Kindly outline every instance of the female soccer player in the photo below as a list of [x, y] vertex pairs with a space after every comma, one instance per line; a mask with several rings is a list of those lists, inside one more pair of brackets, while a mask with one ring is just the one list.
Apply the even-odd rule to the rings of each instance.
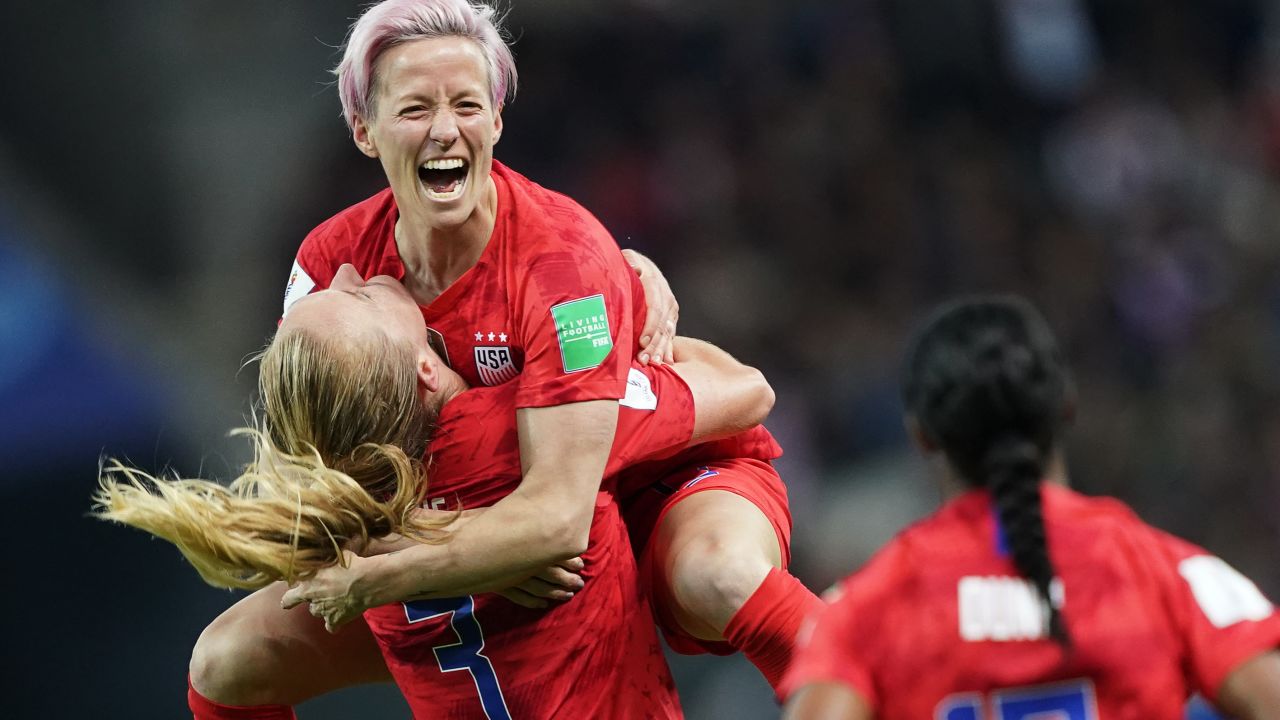
[[1061, 440], [1075, 400], [1070, 378], [1046, 323], [1027, 302], [1011, 298], [978, 298], [947, 305], [922, 329], [907, 358], [903, 393], [910, 433], [924, 452], [945, 457], [944, 507], [898, 536], [862, 569], [840, 584], [834, 600], [805, 627], [786, 683], [790, 696], [785, 717], [797, 719], [937, 718], [941, 720], [1019, 720], [1023, 718], [1181, 718], [1186, 697], [1194, 690], [1241, 718], [1280, 718], [1280, 617], [1251, 582], [1205, 550], [1148, 526], [1116, 500], [1081, 496], [1068, 489]]
[[[298, 302], [262, 359], [261, 386], [270, 438], [261, 435], [258, 462], [238, 483], [240, 496], [208, 481], [152, 482], [156, 495], [142, 484], [105, 480], [99, 500], [103, 516], [146, 529], [174, 541], [212, 583], [257, 588], [273, 579], [292, 580], [338, 561], [342, 544], [406, 527], [419, 535], [404, 516], [421, 498], [423, 468], [415, 460], [426, 448], [431, 459], [430, 492], [448, 512], [492, 506], [490, 513], [523, 489], [514, 411], [518, 389], [512, 384], [472, 389], [431, 351], [421, 313], [403, 288], [389, 277], [363, 282], [349, 265], [340, 270], [331, 288]], [[594, 511], [575, 597], [549, 611], [530, 611], [493, 595], [468, 594], [495, 589], [469, 572], [467, 557], [425, 586], [384, 584], [388, 596], [371, 598], [368, 618], [395, 678], [418, 717], [679, 717], [679, 709], [611, 488], [592, 497]], [[643, 459], [683, 452], [688, 445], [736, 435], [757, 425], [772, 406], [772, 393], [761, 375], [708, 344], [679, 339], [673, 366], [632, 367], [606, 472], [607, 477]], [[450, 545], [454, 532], [430, 534], [443, 547]]]
[[[570, 199], [540, 187], [493, 159], [493, 148], [503, 131], [502, 104], [514, 91], [517, 72], [488, 6], [465, 0], [388, 0], [370, 8], [354, 25], [337, 73], [344, 114], [359, 150], [380, 161], [391, 187], [320, 225], [302, 242], [286, 296], [286, 308], [313, 289], [327, 287], [341, 264], [351, 262], [363, 278], [385, 274], [402, 280], [420, 307], [442, 357], [473, 386], [517, 382], [517, 417], [525, 472], [521, 492], [458, 530], [448, 546], [416, 546], [394, 556], [399, 576], [426, 581], [446, 571], [455, 556], [484, 559], [489, 577], [499, 578], [516, 565], [532, 569], [581, 553], [634, 350], [665, 356], [651, 344], [674, 328], [674, 318], [637, 338], [645, 310], [634, 274], [599, 221]], [[661, 627], [680, 649], [724, 652], [726, 638], [776, 683], [787, 662], [799, 620], [817, 601], [785, 568], [790, 520], [781, 481], [768, 462], [746, 463], [716, 458], [714, 463], [664, 469], [662, 504], [644, 502], [640, 522], [658, 522], [641, 560]], [[366, 633], [357, 626], [336, 640], [258, 635], [277, 600], [264, 594], [256, 602], [239, 603], [204, 632], [193, 653], [190, 678], [195, 694], [235, 707], [286, 703], [274, 689], [316, 663], [326, 642], [349, 661], [339, 674], [316, 671], [310, 694], [299, 693], [292, 701], [385, 675]], [[358, 597], [344, 602], [345, 588], [366, 580], [364, 562], [322, 572], [294, 595], [321, 605], [330, 624], [360, 615]], [[312, 654], [275, 666], [256, 662], [282, 647], [311, 648]]]

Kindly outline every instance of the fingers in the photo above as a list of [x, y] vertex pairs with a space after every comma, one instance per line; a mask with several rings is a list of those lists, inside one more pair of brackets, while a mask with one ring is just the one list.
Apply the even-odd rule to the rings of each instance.
[[302, 586], [295, 586], [288, 589], [281, 598], [281, 609], [288, 610], [306, 601], [304, 595]]
[[636, 359], [643, 365], [648, 365], [653, 358], [660, 365], [662, 357], [655, 353], [659, 346], [658, 337], [654, 336], [660, 334], [663, 325], [660, 319], [659, 313], [651, 303], [646, 314], [645, 323], [640, 340], [641, 351]]
[[624, 257], [640, 279], [648, 308], [642, 328], [637, 359], [642, 365], [672, 362], [671, 343], [676, 331], [679, 314], [679, 307], [668, 282], [660, 270], [645, 256], [630, 250], [623, 250]]
[[512, 602], [523, 607], [534, 609], [540, 609], [548, 607], [548, 602], [542, 599], [536, 597], [517, 587], [505, 590], [498, 593]]
[[553, 566], [540, 572], [533, 578], [553, 588], [567, 591], [571, 593], [581, 589], [584, 585], [583, 579], [577, 574], [557, 566]]
[[521, 583], [515, 588], [532, 597], [546, 600], [563, 601], [569, 600], [574, 596], [574, 592], [566, 589], [562, 585], [551, 583], [536, 576]]
[[678, 305], [673, 301], [667, 310], [667, 317], [655, 323], [653, 332], [649, 332], [649, 324], [650, 316], [655, 315], [655, 311], [651, 310], [647, 317], [645, 334], [641, 338], [641, 351], [637, 359], [643, 364], [660, 364], [674, 362], [674, 353], [673, 346], [678, 320]]
[[336, 634], [340, 629], [351, 621], [355, 617], [350, 615], [344, 615], [334, 618], [325, 617], [325, 630], [331, 634]]
[[628, 264], [636, 273], [638, 277], [644, 277], [644, 263], [649, 261], [644, 256], [633, 250], [624, 248], [621, 252], [625, 260]]

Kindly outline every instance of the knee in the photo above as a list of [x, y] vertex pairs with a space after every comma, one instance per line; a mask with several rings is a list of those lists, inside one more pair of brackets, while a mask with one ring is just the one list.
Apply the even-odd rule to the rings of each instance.
[[225, 614], [214, 620], [201, 634], [193, 647], [189, 668], [191, 685], [204, 697], [222, 704], [240, 706], [269, 704], [270, 700], [263, 695], [270, 690], [263, 685], [264, 669], [269, 662], [265, 648]]
[[671, 585], [678, 602], [685, 610], [713, 627], [718, 632], [722, 632], [730, 620], [758, 588], [773, 566], [769, 559], [752, 544], [735, 543], [731, 537], [725, 537], [713, 532], [699, 536], [684, 544], [672, 562]]

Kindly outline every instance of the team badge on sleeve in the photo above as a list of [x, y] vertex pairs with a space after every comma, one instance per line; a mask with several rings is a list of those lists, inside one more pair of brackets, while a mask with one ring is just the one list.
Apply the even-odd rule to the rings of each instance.
[[315, 281], [309, 276], [299, 263], [295, 260], [293, 264], [291, 273], [287, 284], [283, 302], [283, 310], [282, 315], [287, 313], [292, 305], [298, 300], [304, 297], [314, 289], [316, 285]]
[[508, 381], [516, 377], [518, 371], [513, 361], [509, 346], [476, 346], [474, 350], [475, 360], [478, 374], [483, 383], [489, 386], [497, 385]]
[[552, 306], [551, 311], [556, 328], [564, 372], [571, 373], [598, 367], [608, 355], [613, 347], [603, 295], [598, 294]]

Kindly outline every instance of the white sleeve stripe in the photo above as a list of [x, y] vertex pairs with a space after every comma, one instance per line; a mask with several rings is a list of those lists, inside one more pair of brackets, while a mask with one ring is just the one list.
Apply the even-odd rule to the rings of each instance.
[[1273, 606], [1250, 580], [1219, 558], [1207, 554], [1184, 559], [1178, 566], [1178, 571], [1189, 585], [1200, 609], [1215, 627], [1224, 628], [1239, 622], [1263, 620], [1272, 614]]
[[648, 377], [642, 372], [634, 368], [630, 368], [624, 397], [619, 400], [620, 405], [639, 410], [655, 410], [659, 399], [654, 392]]
[[290, 308], [296, 301], [305, 296], [315, 288], [316, 284], [301, 266], [295, 259], [284, 295], [282, 315], [287, 314]]

